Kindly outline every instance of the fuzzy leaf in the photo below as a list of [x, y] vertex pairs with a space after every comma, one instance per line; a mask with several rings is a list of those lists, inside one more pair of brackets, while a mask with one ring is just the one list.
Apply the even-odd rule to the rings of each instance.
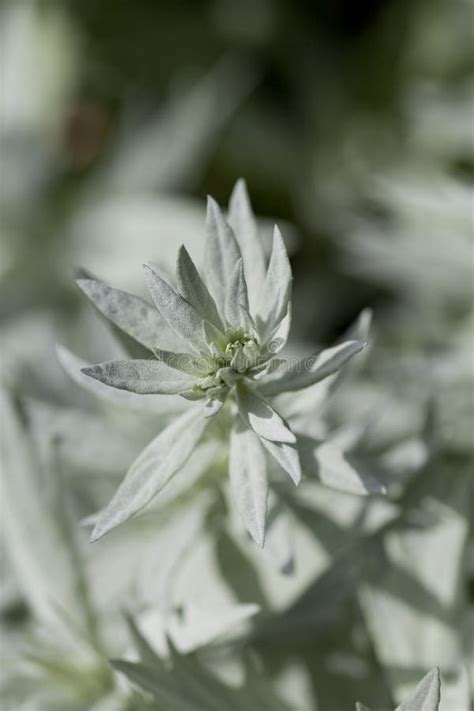
[[291, 268], [283, 239], [277, 225], [274, 229], [272, 251], [268, 268], [260, 299], [259, 314], [260, 318], [263, 323], [266, 334], [271, 333], [283, 318], [287, 312], [291, 296], [292, 276]]
[[56, 351], [59, 362], [70, 377], [79, 385], [99, 397], [134, 410], [152, 412], [156, 414], [180, 411], [185, 407], [184, 403], [174, 396], [158, 395], [149, 395], [145, 396], [112, 387], [103, 383], [84, 374], [83, 370], [91, 365], [75, 355], [63, 346], [57, 346]]
[[289, 475], [295, 484], [298, 485], [302, 477], [301, 467], [297, 445], [283, 442], [270, 441], [262, 437], [261, 442], [268, 452]]
[[245, 312], [241, 309], [248, 310], [249, 305], [248, 300], [247, 285], [245, 279], [243, 268], [243, 262], [240, 258], [235, 267], [227, 290], [225, 302], [225, 317], [228, 324], [233, 327], [244, 326], [246, 323]]
[[77, 284], [104, 316], [110, 320], [122, 330], [144, 346], [151, 349], [159, 345], [164, 348], [176, 349], [180, 342], [156, 309], [141, 298], [121, 290], [115, 289], [96, 279], [78, 279]]
[[195, 376], [176, 369], [159, 360], [122, 360], [118, 361], [110, 361], [84, 368], [82, 372], [86, 375], [115, 388], [144, 395], [153, 394], [176, 394], [190, 389], [196, 381]]
[[282, 392], [299, 390], [313, 385], [339, 370], [351, 357], [362, 350], [365, 344], [358, 341], [348, 341], [334, 347], [324, 350], [316, 356], [303, 357], [286, 363], [272, 374], [262, 380], [258, 387], [259, 392], [265, 396], [274, 396]]
[[241, 385], [236, 388], [237, 402], [240, 414], [245, 424], [250, 427], [261, 437], [273, 442], [282, 442], [292, 444], [296, 442], [296, 438], [282, 418], [270, 405], [270, 404], [254, 391]]
[[245, 277], [248, 287], [250, 305], [252, 309], [257, 309], [260, 291], [264, 282], [266, 269], [265, 256], [261, 241], [259, 238], [257, 224], [251, 206], [246, 185], [244, 179], [238, 179], [230, 198], [228, 220], [233, 230], [240, 247], [243, 259]]
[[147, 504], [166, 484], [169, 480], [185, 463], [204, 432], [206, 421], [202, 415], [202, 405], [197, 405], [182, 415], [160, 433], [143, 451], [131, 466], [119, 488], [110, 503], [102, 513], [92, 533], [91, 541], [97, 540], [115, 527], [129, 519]]
[[220, 309], [224, 308], [226, 293], [226, 287], [230, 283], [235, 266], [241, 256], [239, 247], [231, 228], [223, 216], [219, 206], [210, 196], [207, 205], [206, 228], [205, 262], [205, 272], [206, 282]]
[[145, 278], [154, 302], [160, 313], [168, 324], [193, 350], [198, 351], [203, 346], [202, 331], [202, 319], [195, 309], [173, 289], [157, 271], [149, 265], [145, 265]]
[[0, 390], [0, 407], [2, 427], [2, 435], [0, 439], [0, 484], [2, 503], [2, 544], [22, 593], [37, 621], [43, 623], [53, 633], [64, 632], [64, 620], [63, 612], [66, 608], [76, 624], [84, 624], [77, 596], [79, 573], [70, 538], [61, 522], [58, 511], [63, 511], [60, 482], [49, 470], [43, 471], [38, 463], [38, 452], [34, 449], [8, 394]]
[[252, 431], [237, 422], [232, 430], [230, 440], [230, 447], [229, 470], [231, 487], [235, 503], [244, 524], [253, 539], [262, 548], [264, 544], [266, 508], [267, 504], [268, 488], [266, 461], [259, 439]]
[[438, 711], [440, 700], [440, 679], [439, 670], [436, 668], [428, 672], [417, 687], [413, 695], [399, 706], [397, 711]]
[[208, 290], [190, 256], [185, 247], [181, 246], [178, 253], [177, 268], [177, 277], [178, 291], [184, 299], [191, 304], [203, 320], [207, 320], [220, 329], [224, 328], [220, 318], [218, 312], [215, 302]]
[[265, 345], [265, 350], [273, 355], [278, 354], [283, 349], [287, 342], [291, 326], [292, 310], [290, 302], [288, 305], [287, 312], [276, 328], [271, 332]]

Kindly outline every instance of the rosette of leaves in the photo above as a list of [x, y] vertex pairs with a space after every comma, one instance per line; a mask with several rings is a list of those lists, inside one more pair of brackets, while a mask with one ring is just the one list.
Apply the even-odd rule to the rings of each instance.
[[275, 407], [273, 399], [280, 394], [302, 390], [337, 372], [343, 364], [364, 347], [365, 343], [357, 339], [349, 340], [309, 358], [284, 359], [280, 355], [290, 332], [292, 273], [282, 236], [275, 226], [271, 256], [267, 263], [244, 183], [240, 180], [232, 193], [227, 221], [212, 197], [208, 202], [203, 277], [199, 272], [185, 248], [181, 247], [178, 254], [175, 285], [156, 265], [145, 265], [145, 277], [155, 306], [135, 296], [113, 288], [95, 279], [79, 279], [79, 286], [107, 318], [151, 352], [148, 359], [110, 361], [84, 368], [82, 372], [99, 385], [145, 396], [178, 395], [192, 403], [154, 439], [136, 459], [109, 505], [99, 515], [91, 539], [96, 540], [143, 508], [184, 465], [212, 422], [218, 420], [220, 429], [229, 433], [229, 473], [236, 506], [249, 532], [260, 546], [264, 543], [269, 461], [276, 461], [297, 485], [301, 478], [300, 444], [288, 423]]

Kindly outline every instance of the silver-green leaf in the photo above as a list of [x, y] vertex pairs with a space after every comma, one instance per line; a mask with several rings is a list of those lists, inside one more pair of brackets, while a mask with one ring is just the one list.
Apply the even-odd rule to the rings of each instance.
[[118, 361], [109, 361], [84, 368], [82, 372], [86, 375], [114, 388], [144, 395], [155, 394], [175, 394], [183, 392], [191, 388], [196, 381], [195, 376], [177, 369], [160, 360], [120, 360]]
[[91, 541], [96, 541], [115, 527], [129, 519], [145, 506], [167, 483], [170, 479], [185, 463], [203, 434], [207, 421], [202, 415], [202, 405], [197, 405], [187, 411], [161, 432], [143, 451], [131, 466], [119, 488], [109, 504], [102, 513], [92, 533]]
[[314, 356], [304, 357], [285, 363], [277, 370], [262, 381], [258, 388], [260, 393], [265, 396], [274, 396], [282, 392], [299, 390], [313, 385], [336, 372], [353, 356], [364, 348], [365, 344], [359, 341], [348, 341], [339, 345], [325, 350]]
[[194, 350], [199, 352], [203, 345], [202, 330], [202, 318], [191, 304], [180, 296], [152, 266], [145, 264], [145, 277], [153, 300], [160, 313], [171, 328]]
[[273, 442], [280, 442], [292, 444], [296, 443], [296, 438], [283, 418], [272, 408], [270, 404], [254, 391], [240, 384], [236, 389], [237, 403], [240, 414], [245, 424], [249, 426], [261, 437]]
[[264, 544], [265, 532], [265, 524], [268, 490], [266, 459], [258, 437], [253, 432], [237, 421], [231, 432], [230, 443], [229, 473], [232, 492], [235, 503], [244, 524], [253, 539], [261, 548]]
[[115, 289], [99, 280], [93, 279], [78, 279], [77, 284], [94, 304], [100, 312], [127, 334], [146, 347], [152, 349], [158, 345], [166, 349], [176, 350], [180, 343], [175, 334], [170, 328], [158, 311], [151, 305], [142, 299], [119, 289]]

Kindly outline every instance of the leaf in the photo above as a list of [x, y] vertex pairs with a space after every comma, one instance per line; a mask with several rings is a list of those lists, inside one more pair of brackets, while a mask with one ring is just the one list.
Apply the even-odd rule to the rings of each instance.
[[264, 544], [265, 532], [265, 521], [268, 491], [268, 486], [266, 460], [258, 437], [251, 431], [237, 421], [231, 432], [230, 441], [229, 470], [231, 487], [234, 501], [244, 524], [253, 539], [261, 548]]
[[291, 268], [283, 239], [277, 225], [274, 229], [272, 251], [265, 281], [262, 288], [258, 312], [266, 334], [274, 330], [287, 312], [291, 296], [292, 278]]
[[251, 206], [245, 181], [240, 178], [236, 183], [230, 198], [228, 220], [233, 230], [240, 247], [243, 260], [245, 278], [248, 286], [249, 302], [252, 310], [256, 310], [262, 285], [265, 279], [266, 269], [265, 256], [261, 241], [259, 237], [257, 225]]
[[417, 687], [414, 693], [410, 698], [400, 705], [396, 711], [438, 711], [440, 700], [440, 679], [439, 670], [436, 668], [430, 671], [422, 680]]
[[152, 667], [113, 659], [112, 664], [114, 668], [126, 675], [132, 682], [155, 696], [157, 700], [168, 705], [173, 709], [187, 711], [221, 711], [225, 710], [236, 711], [240, 708], [231, 702], [228, 689], [218, 681], [210, 678], [208, 674], [200, 673], [200, 668], [182, 669], [175, 664], [172, 670], [167, 671], [163, 665], [156, 664]]
[[224, 308], [227, 286], [231, 281], [234, 269], [241, 256], [239, 247], [232, 230], [223, 216], [219, 206], [210, 196], [207, 204], [205, 253], [204, 257], [206, 281], [220, 309]]
[[297, 445], [295, 444], [281, 442], [271, 441], [262, 437], [261, 442], [270, 454], [289, 475], [295, 484], [298, 485], [301, 479], [301, 467]]
[[86, 606], [81, 569], [78, 565], [77, 555], [67, 518], [64, 514], [64, 503], [59, 475], [52, 466], [45, 468], [40, 467], [38, 454], [21, 423], [12, 401], [8, 394], [2, 390], [0, 394], [2, 433], [0, 440], [0, 481], [2, 504], [2, 531], [3, 547], [23, 597], [33, 613], [36, 621], [43, 624], [59, 638], [71, 633], [63, 614], [66, 609], [69, 617], [86, 631], [90, 607]]
[[248, 299], [247, 286], [244, 275], [242, 259], [239, 259], [235, 267], [227, 290], [225, 302], [225, 317], [227, 322], [230, 326], [237, 327], [246, 325], [245, 312], [242, 312], [242, 308], [248, 311]]
[[273, 355], [278, 354], [286, 344], [288, 339], [291, 326], [292, 314], [291, 301], [288, 305], [287, 312], [278, 325], [268, 337], [268, 339], [264, 347], [265, 351]]
[[78, 279], [77, 284], [104, 316], [110, 320], [122, 330], [147, 348], [153, 349], [159, 345], [164, 348], [176, 349], [180, 342], [156, 309], [141, 298], [121, 290], [115, 289], [96, 279]]
[[178, 253], [177, 268], [177, 277], [178, 291], [184, 299], [188, 301], [198, 313], [202, 319], [210, 322], [220, 329], [224, 328], [215, 303], [185, 247], [181, 246]]
[[356, 470], [345, 457], [344, 452], [332, 442], [326, 442], [321, 444], [310, 438], [299, 437], [299, 451], [304, 472], [319, 479], [321, 483], [329, 487], [352, 494], [361, 495], [386, 494], [385, 487], [370, 475]]
[[202, 319], [193, 306], [185, 300], [157, 273], [156, 268], [144, 264], [146, 281], [154, 302], [160, 313], [171, 328], [194, 350], [199, 352], [203, 345], [202, 330]]
[[131, 466], [113, 498], [101, 515], [92, 533], [91, 541], [96, 541], [108, 532], [134, 515], [148, 503], [166, 484], [169, 480], [185, 463], [204, 432], [206, 421], [202, 415], [202, 406], [198, 405], [187, 411], [161, 432], [143, 451]]
[[206, 400], [204, 408], [204, 416], [207, 418], [213, 417], [219, 413], [223, 407], [227, 398], [229, 390], [225, 389], [222, 393]]
[[119, 361], [109, 361], [81, 369], [84, 374], [114, 388], [145, 395], [154, 394], [176, 394], [192, 388], [196, 381], [196, 377], [171, 367], [161, 360], [121, 360]]
[[356, 711], [370, 711], [370, 709], [364, 705], [359, 702], [357, 702], [356, 705]]
[[117, 404], [128, 407], [134, 410], [152, 412], [159, 414], [181, 411], [185, 405], [180, 399], [173, 396], [159, 395], [155, 396], [151, 395], [146, 396], [116, 389], [86, 375], [82, 372], [84, 368], [89, 367], [88, 363], [75, 355], [63, 346], [57, 345], [56, 352], [59, 362], [70, 377], [79, 385], [97, 396]]
[[348, 341], [331, 348], [324, 350], [316, 356], [303, 357], [290, 361], [270, 375], [262, 379], [258, 386], [258, 391], [265, 396], [274, 396], [282, 392], [299, 390], [313, 385], [336, 372], [354, 355], [364, 349], [364, 343], [357, 341]]
[[163, 362], [171, 368], [196, 376], [199, 375], [203, 375], [208, 372], [210, 363], [208, 358], [203, 355], [196, 356], [185, 353], [172, 352], [159, 349], [153, 349], [153, 353], [159, 360]]
[[260, 436], [272, 442], [282, 442], [291, 444], [296, 442], [296, 438], [282, 418], [270, 405], [270, 404], [254, 391], [240, 384], [236, 389], [237, 404], [239, 409], [239, 412], [245, 424], [249, 426]]
[[202, 327], [203, 331], [203, 336], [206, 343], [210, 348], [213, 344], [219, 348], [224, 350], [228, 342], [228, 340], [224, 333], [215, 327], [214, 325], [207, 321], [203, 321]]

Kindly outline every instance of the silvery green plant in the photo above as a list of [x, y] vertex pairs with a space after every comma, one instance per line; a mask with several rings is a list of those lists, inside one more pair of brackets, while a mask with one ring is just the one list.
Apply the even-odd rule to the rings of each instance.
[[366, 344], [358, 340], [349, 340], [309, 358], [282, 358], [280, 354], [288, 339], [291, 321], [292, 273], [284, 242], [278, 228], [274, 229], [270, 259], [268, 265], [243, 180], [239, 181], [232, 192], [227, 220], [214, 200], [208, 199], [204, 268], [202, 277], [184, 246], [178, 252], [175, 284], [154, 264], [145, 265], [145, 276], [154, 306], [135, 296], [113, 288], [96, 279], [79, 279], [79, 286], [106, 317], [152, 352], [149, 359], [110, 361], [84, 368], [83, 373], [106, 386], [143, 395], [176, 395], [193, 402], [147, 446], [132, 465], [110, 504], [100, 514], [92, 534], [92, 540], [96, 540], [141, 510], [183, 466], [213, 420], [220, 418], [222, 427], [229, 431], [229, 474], [236, 505], [249, 532], [259, 545], [264, 543], [266, 505], [268, 493], [268, 458], [275, 460], [297, 485], [302, 477], [299, 446], [296, 436], [272, 402], [276, 396], [310, 387], [335, 372]]

